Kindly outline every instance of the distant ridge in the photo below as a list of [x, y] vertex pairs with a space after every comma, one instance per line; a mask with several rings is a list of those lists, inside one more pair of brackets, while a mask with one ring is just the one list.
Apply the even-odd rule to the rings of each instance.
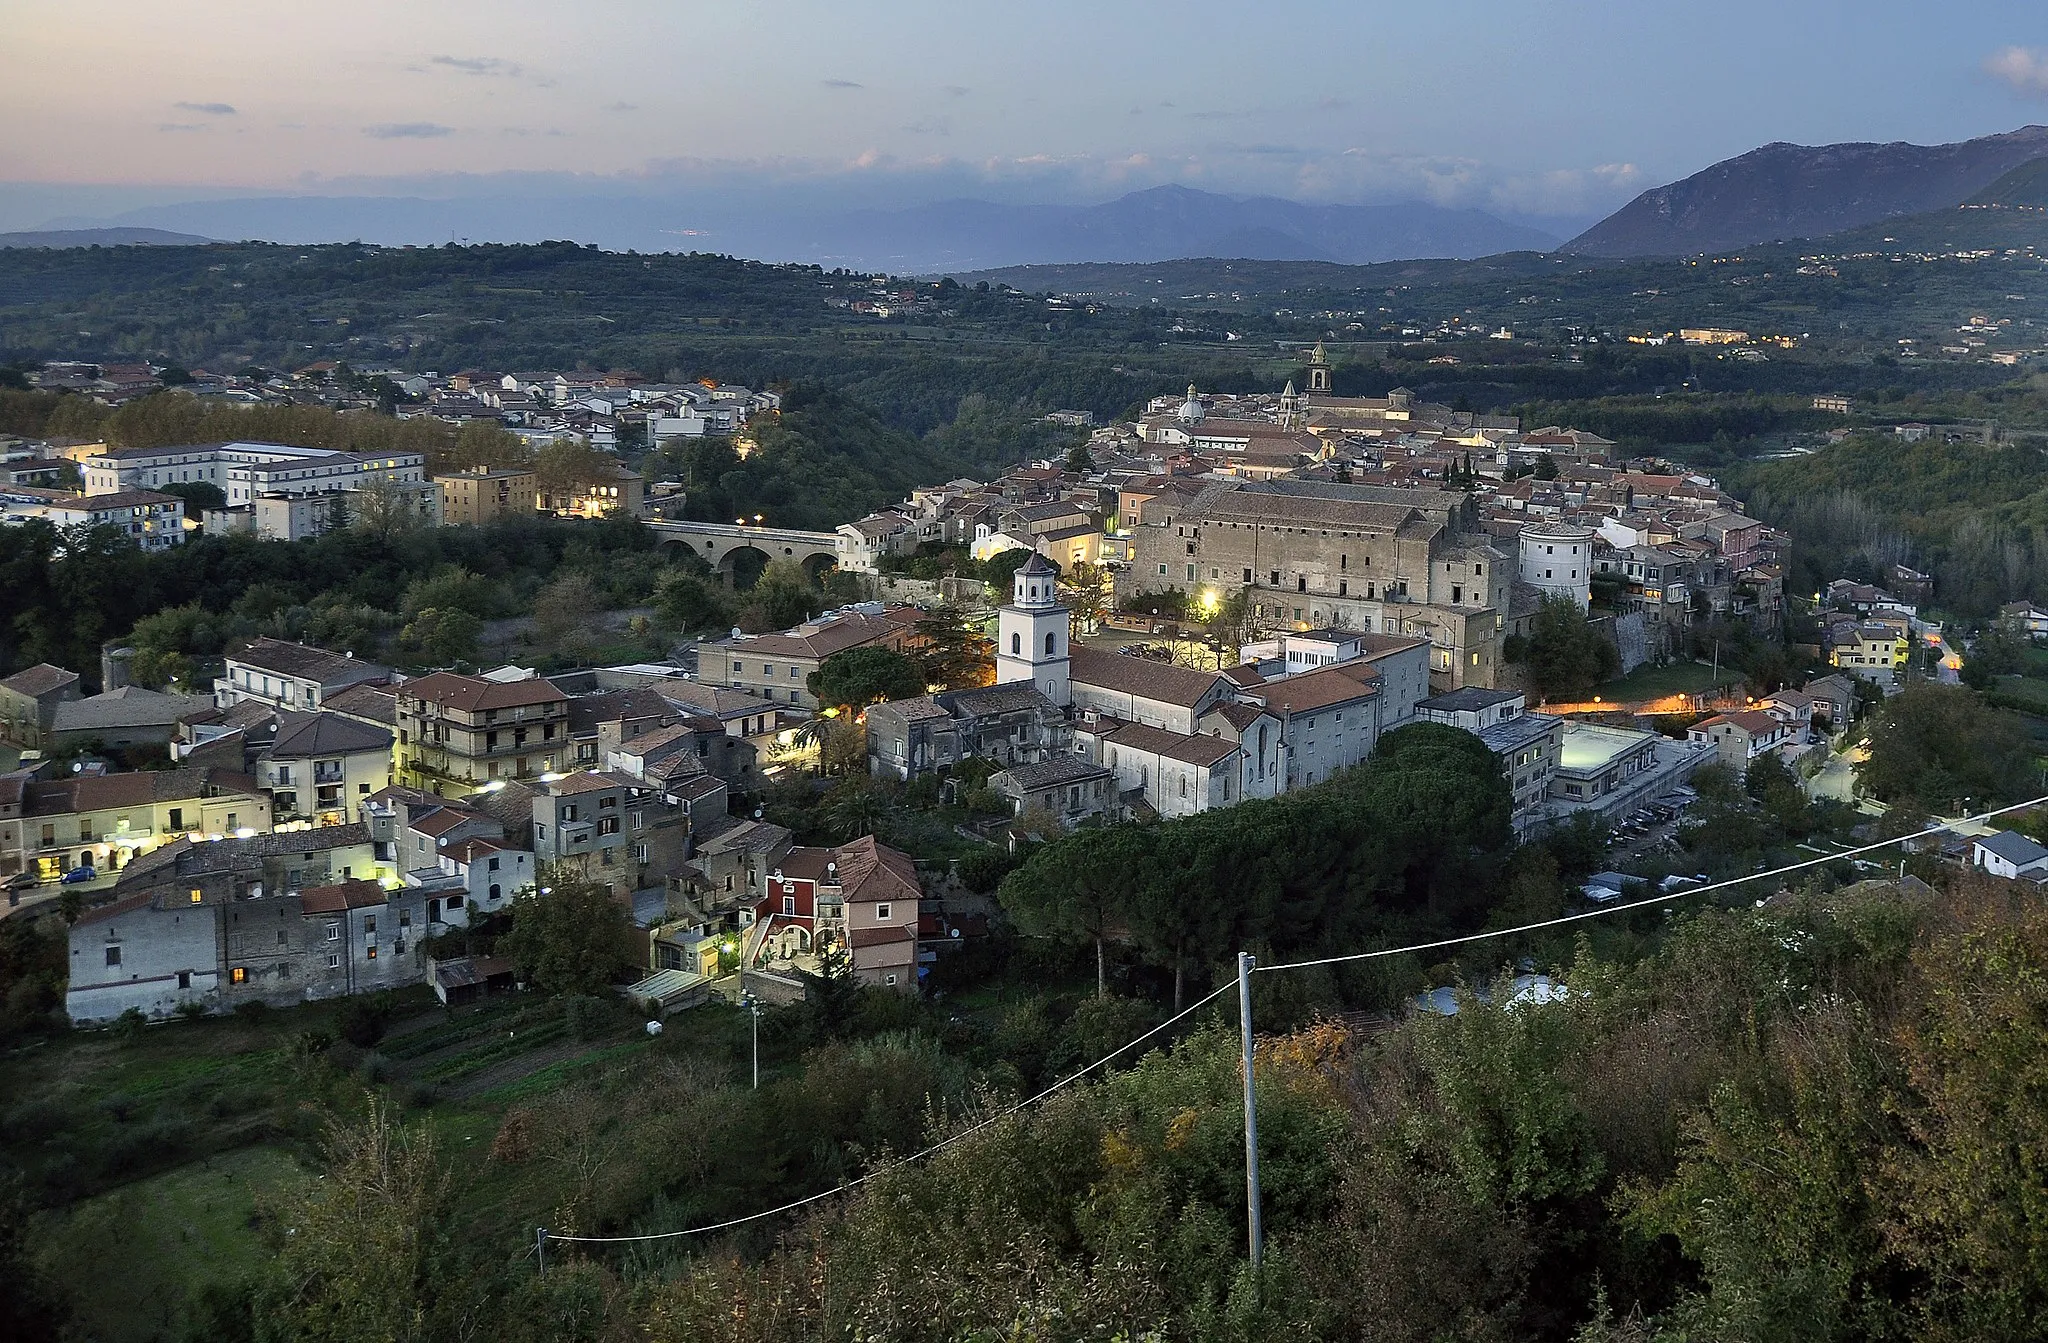
[[2033, 160], [2010, 171], [1965, 203], [1977, 206], [2022, 206], [2039, 207], [2048, 206], [2048, 157]]
[[46, 248], [59, 249], [80, 247], [145, 245], [162, 246], [198, 245], [216, 241], [207, 237], [144, 227], [110, 227], [102, 228], [0, 233], [0, 248]]
[[1652, 189], [1560, 249], [1569, 254], [1609, 257], [1658, 257], [1733, 250], [1763, 242], [1819, 237], [1900, 216], [1920, 214], [1961, 205], [2024, 165], [2048, 155], [2048, 127], [2038, 126], [1946, 145], [1852, 143], [1811, 147], [1777, 142], [1711, 166], [1679, 182]]

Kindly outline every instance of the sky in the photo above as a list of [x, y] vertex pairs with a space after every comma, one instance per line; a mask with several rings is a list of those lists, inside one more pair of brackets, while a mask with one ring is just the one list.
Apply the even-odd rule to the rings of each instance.
[[1933, 5], [1924, 0], [1402, 0], [1180, 0], [1176, 4], [1105, 0], [800, 0], [712, 4], [689, 0], [354, 0], [344, 5], [283, 0], [0, 0], [0, 125], [0, 230], [113, 216], [143, 204], [268, 193], [432, 197], [701, 191], [836, 208], [882, 208], [956, 197], [1084, 204], [1162, 182], [1331, 203], [1419, 199], [1525, 219], [1592, 220], [1650, 187], [1772, 140], [1955, 140], [2048, 120], [2048, 7], [2035, 0]]

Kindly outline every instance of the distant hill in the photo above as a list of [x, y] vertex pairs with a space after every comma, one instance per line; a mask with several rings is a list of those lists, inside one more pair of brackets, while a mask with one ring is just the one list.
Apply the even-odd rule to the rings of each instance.
[[2032, 160], [2010, 171], [1965, 203], [1974, 206], [2010, 206], [2041, 207], [2048, 206], [2048, 156]]
[[104, 247], [138, 245], [172, 246], [205, 244], [215, 240], [202, 236], [143, 227], [111, 227], [83, 229], [0, 233], [0, 248], [66, 248], [100, 246]]
[[1777, 142], [1714, 165], [1679, 182], [1646, 191], [1622, 209], [1562, 247], [1567, 254], [1610, 257], [1650, 257], [1726, 251], [1770, 241], [1823, 236], [1901, 216], [1922, 214], [1962, 204], [2022, 166], [2048, 155], [2048, 127], [2028, 126], [2015, 131], [1947, 145], [1850, 143], [1813, 147]]

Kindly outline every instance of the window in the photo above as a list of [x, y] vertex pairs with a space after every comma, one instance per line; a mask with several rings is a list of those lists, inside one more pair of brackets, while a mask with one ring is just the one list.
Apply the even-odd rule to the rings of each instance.
[[373, 960], [377, 958], [378, 954], [378, 948], [373, 942], [366, 947], [365, 956], [367, 960]]
[[192, 888], [189, 892], [189, 902], [193, 904], [198, 904], [203, 902], [203, 891], [199, 888]]
[[168, 815], [168, 828], [173, 831], [180, 831], [184, 829], [182, 814], [182, 808], [169, 808]]
[[876, 904], [875, 911], [877, 922], [885, 922], [890, 919], [893, 905], [886, 903]]
[[798, 679], [800, 672], [799, 666], [791, 665], [788, 670], [789, 679]]
[[329, 954], [326, 958], [327, 969], [338, 969], [340, 965], [340, 958], [338, 954]]
[[339, 941], [341, 933], [341, 924], [337, 921], [330, 921], [325, 926], [325, 941]]
[[796, 912], [796, 900], [794, 896], [784, 896], [782, 902], [782, 913], [786, 916], [794, 916]]
[[231, 983], [238, 985], [246, 983], [247, 979], [247, 971], [245, 967], [236, 966], [231, 971]]
[[277, 944], [282, 947], [288, 945], [288, 935], [286, 930], [280, 929], [277, 934]]
[[191, 986], [191, 971], [179, 971], [177, 977], [177, 982], [179, 990], [189, 990]]
[[1045, 637], [1045, 653], [1049, 656], [1055, 654], [1056, 650], [1056, 633], [1052, 632], [1048, 632]]
[[122, 964], [121, 955], [121, 947], [117, 945], [110, 945], [105, 950], [105, 964], [110, 967], [118, 967]]
[[493, 902], [499, 901], [502, 897], [502, 888], [500, 884], [494, 883], [488, 888], [488, 899]]
[[363, 928], [364, 933], [368, 935], [374, 935], [377, 930], [377, 923], [375, 915], [370, 915], [364, 917]]
[[1011, 641], [1011, 651], [1012, 655], [1021, 655], [1021, 634], [1017, 632], [1012, 632]]
[[886, 986], [895, 986], [898, 982], [898, 975], [893, 972], [886, 974], [884, 980]]

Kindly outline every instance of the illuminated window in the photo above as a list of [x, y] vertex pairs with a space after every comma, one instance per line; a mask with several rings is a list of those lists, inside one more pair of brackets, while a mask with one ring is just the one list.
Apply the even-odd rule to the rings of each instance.
[[245, 983], [247, 979], [247, 972], [246, 968], [237, 966], [231, 970], [231, 983], [239, 985]]
[[378, 953], [378, 948], [373, 944], [366, 947], [366, 959], [376, 960]]
[[189, 893], [189, 897], [190, 903], [195, 904], [203, 903], [203, 891], [199, 888], [192, 888]]

